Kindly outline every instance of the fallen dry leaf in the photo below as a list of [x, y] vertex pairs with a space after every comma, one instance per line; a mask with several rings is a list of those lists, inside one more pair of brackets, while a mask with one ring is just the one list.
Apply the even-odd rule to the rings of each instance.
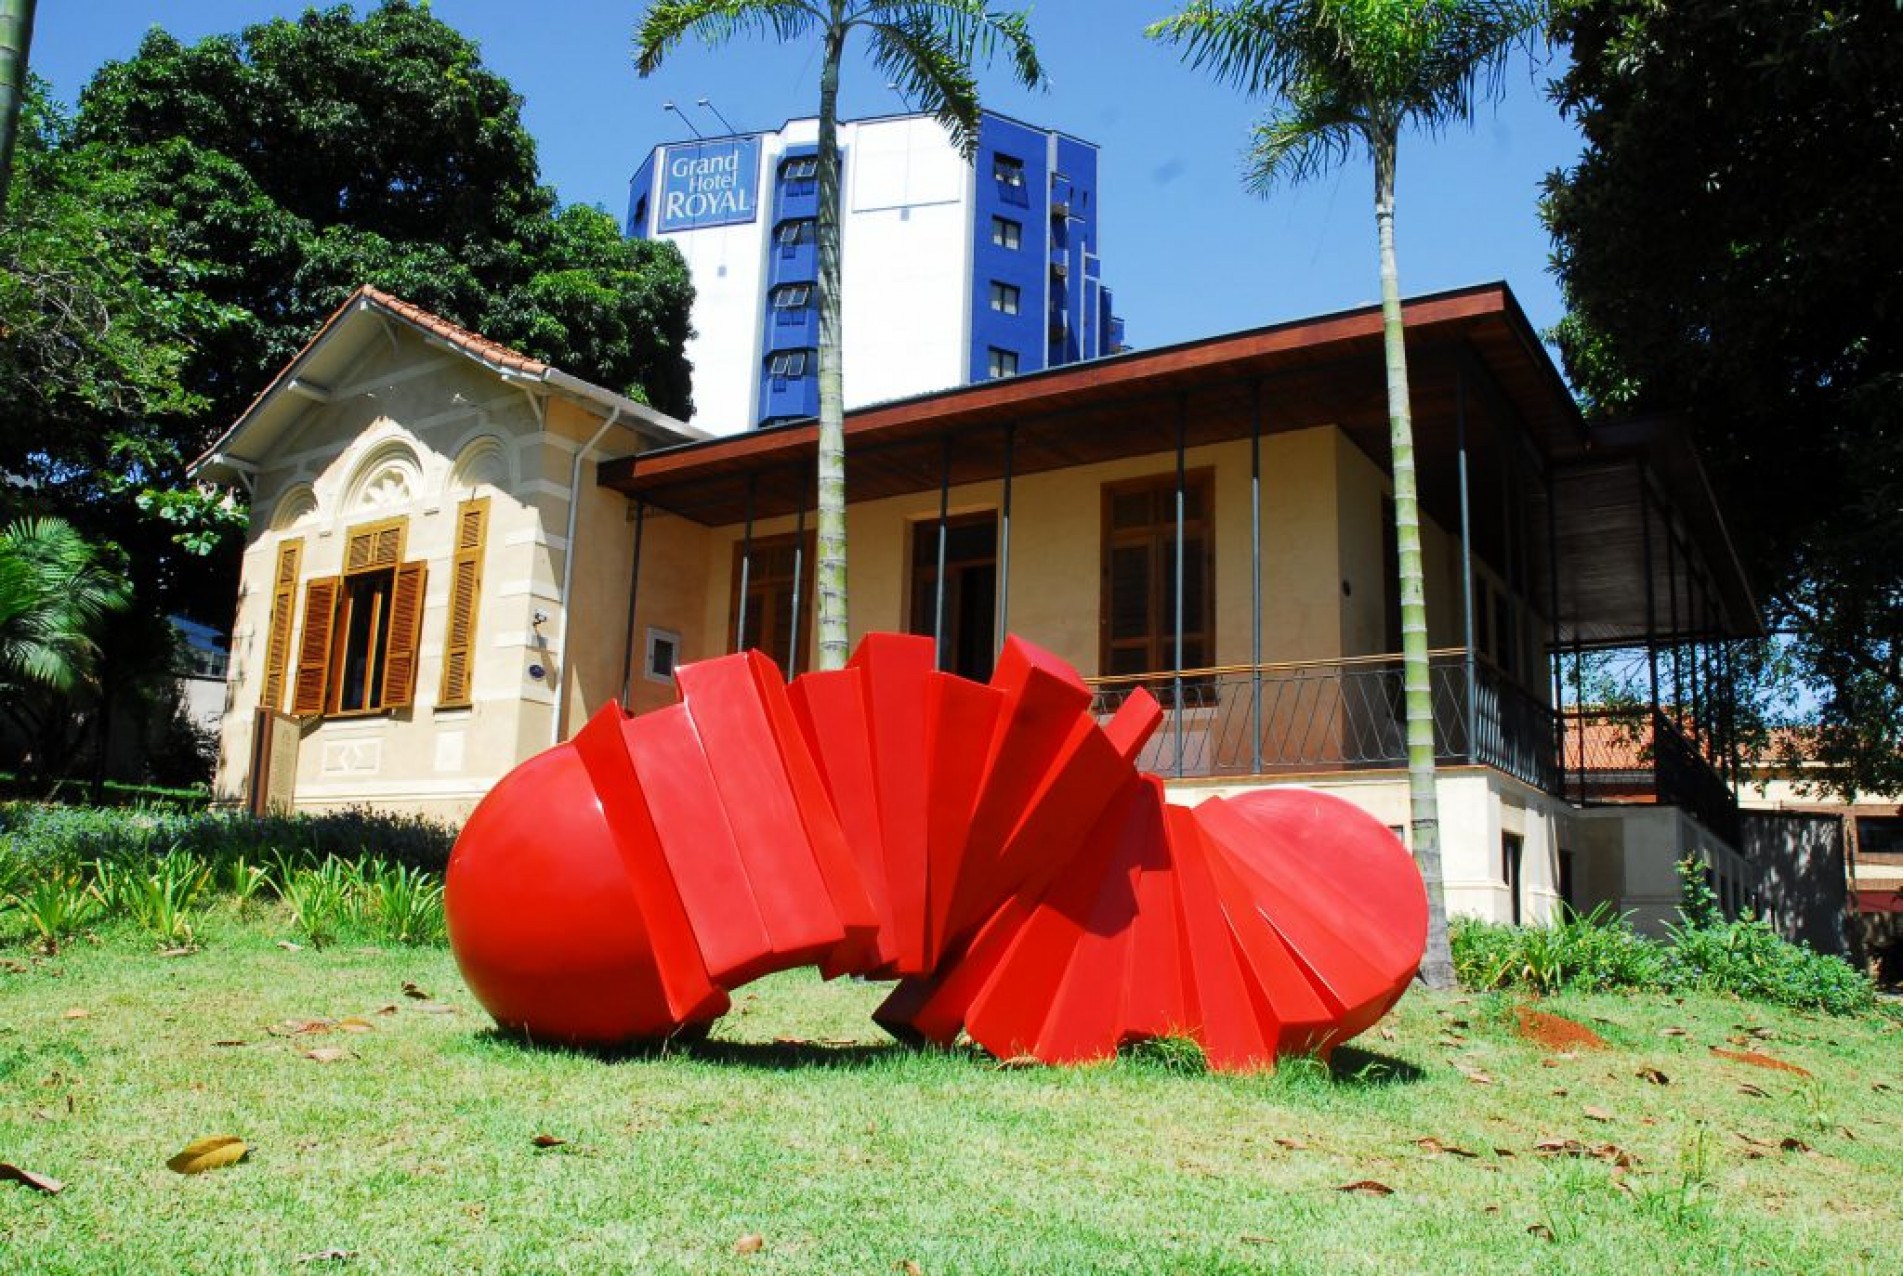
[[1551, 1228], [1542, 1223], [1536, 1223], [1531, 1225], [1526, 1229], [1528, 1234], [1551, 1243], [1557, 1240]]
[[166, 1162], [167, 1167], [180, 1174], [193, 1175], [234, 1164], [247, 1156], [248, 1148], [244, 1141], [236, 1136], [214, 1135], [192, 1141]]
[[1396, 1040], [1396, 1035], [1391, 1028], [1383, 1027], [1379, 1031], [1379, 1035], [1385, 1040], [1391, 1041]]
[[1476, 1158], [1478, 1154], [1470, 1150], [1444, 1142], [1434, 1137], [1430, 1136], [1415, 1140], [1416, 1145], [1431, 1154], [1444, 1154], [1464, 1158]]
[[850, 1037], [829, 1037], [820, 1039], [820, 1044], [829, 1047], [846, 1047], [859, 1045], [858, 1039]]
[[1785, 1151], [1808, 1153], [1812, 1150], [1808, 1144], [1792, 1136], [1787, 1136], [1778, 1142], [1779, 1149]]
[[290, 952], [302, 951], [302, 946], [292, 941], [286, 940], [279, 940], [277, 946], [281, 949]]
[[1762, 1068], [1789, 1072], [1798, 1075], [1808, 1077], [1813, 1075], [1802, 1067], [1757, 1051], [1737, 1051], [1727, 1050], [1717, 1047], [1711, 1047], [1711, 1053], [1717, 1057]]
[[349, 1016], [338, 1021], [337, 1027], [342, 1031], [354, 1033], [366, 1033], [374, 1030], [374, 1025], [361, 1016]]
[[1300, 1139], [1284, 1137], [1277, 1137], [1273, 1141], [1280, 1146], [1289, 1150], [1306, 1150], [1309, 1145]]
[[1853, 1141], [1857, 1141], [1858, 1137], [1850, 1127], [1841, 1124], [1838, 1128], [1839, 1132], [1847, 1139]]
[[531, 1141], [535, 1147], [542, 1148], [550, 1148], [565, 1145], [568, 1141], [563, 1138], [544, 1133], [537, 1133]]
[[1394, 1188], [1375, 1180], [1364, 1179], [1337, 1186], [1336, 1191], [1346, 1193], [1379, 1196], [1390, 1196], [1394, 1194]]
[[335, 1047], [320, 1047], [304, 1052], [304, 1057], [313, 1061], [321, 1063], [331, 1063], [338, 1062], [348, 1057], [349, 1052], [341, 1048]]
[[904, 1276], [923, 1276], [923, 1269], [915, 1260], [905, 1259], [895, 1264], [895, 1270], [899, 1271]]
[[1584, 1156], [1587, 1150], [1584, 1144], [1572, 1139], [1549, 1139], [1538, 1140], [1532, 1147], [1535, 1152], [1542, 1155], [1569, 1155]]
[[995, 1061], [993, 1067], [997, 1070], [1018, 1070], [1039, 1068], [1043, 1066], [1042, 1062], [1034, 1056], [1026, 1054], [1021, 1054]]
[[430, 1000], [433, 995], [412, 981], [405, 981], [402, 986], [402, 991], [405, 996], [415, 1000]]
[[1476, 1084], [1487, 1085], [1494, 1085], [1494, 1079], [1487, 1073], [1456, 1061], [1453, 1066], [1469, 1081]]
[[739, 1238], [734, 1245], [734, 1252], [738, 1254], [749, 1254], [761, 1251], [765, 1244], [763, 1236], [757, 1233], [749, 1233]]
[[162, 958], [172, 958], [190, 955], [198, 951], [197, 947], [189, 945], [168, 948], [160, 950], [157, 955]]
[[1644, 1067], [1636, 1072], [1635, 1076], [1652, 1084], [1661, 1086], [1670, 1085], [1669, 1077], [1659, 1069], [1652, 1067]]
[[1585, 1106], [1582, 1110], [1584, 1115], [1591, 1120], [1599, 1122], [1610, 1122], [1616, 1119], [1614, 1115], [1605, 1109], [1593, 1106]]
[[332, 1248], [298, 1256], [295, 1261], [301, 1264], [347, 1261], [357, 1256], [357, 1251]]
[[1681, 1027], [1669, 1026], [1661, 1030], [1661, 1035], [1669, 1037], [1685, 1037], [1689, 1035], [1686, 1029]]
[[221, 1039], [213, 1042], [213, 1046], [218, 1047], [241, 1047], [247, 1045], [247, 1041], [240, 1039]]
[[74, 1007], [66, 1011], [62, 1014], [61, 1018], [65, 1020], [75, 1020], [90, 1018], [90, 1011], [84, 1008]]
[[458, 1013], [456, 1007], [435, 1002], [422, 1002], [413, 1008], [420, 1013], [443, 1015], [452, 1015]]
[[399, 1010], [398, 1004], [390, 1003], [378, 1008], [374, 1013], [379, 1016], [389, 1016], [397, 1014]]
[[1891, 1092], [1893, 1087], [1884, 1082], [1876, 1082], [1871, 1084], [1871, 1089], [1876, 1092], [1883, 1093]]
[[1741, 1083], [1737, 1088], [1739, 1093], [1756, 1098], [1770, 1098], [1768, 1092], [1751, 1083]]
[[63, 1190], [64, 1185], [61, 1181], [8, 1163], [0, 1162], [0, 1181], [13, 1181], [44, 1194], [55, 1195]]

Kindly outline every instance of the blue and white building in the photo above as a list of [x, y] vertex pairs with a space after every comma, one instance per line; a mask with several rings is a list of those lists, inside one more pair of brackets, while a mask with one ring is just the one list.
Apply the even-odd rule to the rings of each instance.
[[[1123, 329], [1102, 279], [1099, 249], [1098, 147], [1079, 139], [985, 111], [975, 161], [967, 163], [932, 116], [917, 113], [840, 123], [846, 403], [848, 409], [1115, 353], [1124, 348]], [[817, 413], [817, 120], [802, 118], [773, 131], [664, 144], [651, 152], [632, 178], [627, 234], [677, 243], [688, 263], [696, 290], [689, 355], [694, 365], [695, 426], [725, 435]]]

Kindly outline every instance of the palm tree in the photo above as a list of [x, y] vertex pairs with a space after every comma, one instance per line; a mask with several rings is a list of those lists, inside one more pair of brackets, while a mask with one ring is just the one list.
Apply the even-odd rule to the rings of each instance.
[[978, 145], [979, 104], [972, 60], [1006, 50], [1016, 78], [1028, 88], [1041, 84], [1043, 76], [1024, 13], [991, 13], [982, 0], [654, 0], [636, 32], [636, 66], [642, 76], [650, 75], [684, 35], [718, 45], [738, 34], [770, 35], [784, 42], [817, 34], [822, 44], [817, 172], [819, 198], [815, 234], [818, 263], [819, 334], [818, 341], [819, 437], [817, 517], [818, 668], [835, 669], [844, 666], [850, 643], [847, 603], [837, 105], [842, 57], [848, 37], [857, 29], [866, 33], [875, 65], [907, 95], [937, 117], [968, 161]]
[[4, 222], [18, 116], [26, 93], [28, 56], [35, 16], [35, 0], [0, 0], [0, 220]]
[[1428, 889], [1431, 924], [1421, 978], [1433, 988], [1454, 982], [1447, 933], [1434, 768], [1435, 748], [1410, 401], [1393, 228], [1398, 140], [1405, 125], [1434, 134], [1451, 124], [1469, 122], [1479, 98], [1498, 99], [1505, 62], [1543, 29], [1549, 5], [1538, 0], [1251, 0], [1228, 4], [1202, 0], [1148, 28], [1149, 37], [1180, 46], [1190, 63], [1274, 104], [1254, 131], [1246, 182], [1255, 193], [1321, 175], [1364, 145], [1373, 158], [1403, 642], [1403, 677], [1413, 850]]
[[131, 599], [124, 581], [99, 562], [96, 551], [67, 522], [53, 517], [20, 520], [0, 532], [0, 687], [12, 692], [31, 685], [63, 693], [87, 676], [95, 649], [91, 634], [107, 613], [123, 609]]

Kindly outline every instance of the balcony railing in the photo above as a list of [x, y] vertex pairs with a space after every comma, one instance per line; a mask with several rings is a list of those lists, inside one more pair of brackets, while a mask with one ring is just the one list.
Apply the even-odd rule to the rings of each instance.
[[[1164, 707], [1164, 723], [1146, 747], [1139, 765], [1159, 775], [1185, 777], [1247, 776], [1398, 768], [1406, 766], [1406, 734], [1401, 656], [1383, 655], [1322, 661], [1237, 666], [1093, 679], [1098, 714], [1112, 713], [1137, 686], [1149, 690]], [[1475, 668], [1471, 714], [1465, 656], [1458, 650], [1432, 653], [1429, 680], [1438, 762], [1486, 764], [1547, 791], [1558, 791], [1554, 716], [1546, 706], [1484, 664]]]
[[1739, 833], [1736, 801], [1709, 755], [1709, 745], [1674, 722], [1669, 715], [1651, 706], [1569, 708], [1563, 715], [1566, 742], [1561, 761], [1564, 796], [1583, 805], [1629, 802], [1665, 804], [1681, 807], [1715, 833], [1736, 844]]

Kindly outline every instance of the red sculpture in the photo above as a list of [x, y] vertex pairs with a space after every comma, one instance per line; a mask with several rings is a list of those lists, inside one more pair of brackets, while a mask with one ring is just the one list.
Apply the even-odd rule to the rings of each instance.
[[1139, 690], [1105, 723], [1091, 715], [1091, 692], [1064, 662], [1015, 637], [1007, 642], [989, 686], [935, 671], [929, 639], [873, 634], [843, 671], [805, 675], [788, 687], [772, 662], [755, 651], [680, 668], [680, 704], [633, 719], [607, 706], [574, 737], [512, 771], [477, 807], [451, 854], [445, 898], [452, 944], [467, 983], [500, 1025], [543, 1040], [603, 1046], [704, 1028], [728, 1009], [730, 990], [767, 972], [798, 966], [900, 981], [874, 1017], [897, 1037], [950, 1044], [962, 1031], [995, 1055], [1059, 1063], [1108, 1057], [1128, 1041], [1174, 1034], [1194, 1038], [1219, 1070], [1269, 1068], [1279, 1053], [1327, 1050], [1378, 1021], [1413, 978], [1426, 942], [1426, 893], [1409, 856], [1386, 828], [1347, 803], [1309, 790], [1264, 790], [1187, 807], [1167, 804], [1160, 780], [1138, 773], [1133, 760], [1162, 717], [1155, 700]]

